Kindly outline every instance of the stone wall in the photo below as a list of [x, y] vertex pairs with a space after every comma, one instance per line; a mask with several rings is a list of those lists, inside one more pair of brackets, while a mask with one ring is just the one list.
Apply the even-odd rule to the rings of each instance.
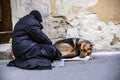
[[51, 39], [54, 42], [60, 39], [64, 38], [73, 37], [77, 37], [89, 40], [93, 42], [94, 46], [94, 50], [101, 51], [119, 51], [120, 49], [120, 23], [120, 0], [11, 0], [12, 13], [12, 17], [13, 25], [23, 16], [29, 13], [30, 11], [35, 9], [40, 11], [42, 15], [43, 19], [44, 30], [43, 30]]

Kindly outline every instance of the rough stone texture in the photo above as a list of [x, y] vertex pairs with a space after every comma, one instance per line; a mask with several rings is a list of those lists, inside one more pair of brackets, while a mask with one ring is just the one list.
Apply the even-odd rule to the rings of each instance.
[[3, 60], [12, 59], [11, 52], [11, 44], [9, 43], [5, 43], [7, 44], [0, 44], [0, 60]]
[[120, 22], [120, 7], [119, 3], [120, 5], [120, 0], [99, 0], [97, 4], [95, 6], [91, 7], [90, 8], [91, 11], [96, 13], [98, 17], [102, 20], [107, 23], [111, 20], [114, 20], [112, 21], [116, 24], [119, 24]]
[[[13, 26], [19, 19], [20, 18], [30, 12], [31, 10], [36, 9], [40, 11], [43, 17], [43, 25], [45, 26], [44, 31], [53, 41], [54, 42], [60, 39], [68, 37], [78, 37], [92, 41], [94, 44], [94, 50], [101, 51], [101, 50], [106, 51], [119, 51], [120, 49], [120, 33], [119, 35], [120, 29], [120, 24], [118, 24], [120, 19], [120, 15], [118, 10], [120, 9], [119, 0], [46, 0], [11, 0], [12, 12], [12, 14]], [[71, 33], [70, 29], [76, 29], [78, 33], [76, 34], [73, 30]], [[66, 35], [71, 34], [68, 36]], [[108, 12], [106, 11], [107, 9], [108, 11]], [[106, 3], [108, 2], [109, 4]]]

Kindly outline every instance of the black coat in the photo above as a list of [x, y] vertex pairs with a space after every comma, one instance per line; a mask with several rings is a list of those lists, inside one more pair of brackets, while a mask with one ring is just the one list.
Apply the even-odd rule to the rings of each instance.
[[52, 68], [51, 63], [51, 62], [55, 60], [59, 60], [61, 59], [61, 55], [59, 51], [52, 45], [52, 41], [42, 32], [43, 26], [33, 17], [35, 16], [29, 15], [26, 16], [21, 19], [20, 20], [15, 26], [14, 29], [12, 36], [12, 47], [13, 53], [15, 57], [15, 60], [10, 62], [8, 65], [9, 66], [13, 65], [20, 68], [27, 69], [50, 69]]

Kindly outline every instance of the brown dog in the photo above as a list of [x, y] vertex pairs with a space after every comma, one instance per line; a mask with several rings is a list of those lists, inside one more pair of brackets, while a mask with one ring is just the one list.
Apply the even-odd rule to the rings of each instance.
[[55, 42], [54, 46], [61, 52], [62, 56], [62, 58], [72, 58], [78, 56], [81, 58], [83, 58], [87, 56], [88, 56], [92, 59], [93, 59], [92, 54], [93, 45], [90, 41], [86, 40], [83, 40], [79, 38], [68, 38], [66, 39], [60, 40], [56, 42]]

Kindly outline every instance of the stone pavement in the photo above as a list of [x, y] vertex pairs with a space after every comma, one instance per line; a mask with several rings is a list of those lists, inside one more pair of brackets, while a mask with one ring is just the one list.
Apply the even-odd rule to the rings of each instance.
[[4, 44], [0, 44], [0, 60], [12, 59], [11, 58], [11, 54], [10, 56], [11, 50], [11, 44], [10, 43], [6, 43]]
[[56, 67], [51, 70], [26, 70], [20, 69], [13, 67], [7, 67], [6, 64], [7, 64], [9, 60], [1, 60], [0, 63], [0, 80], [120, 80], [120, 52], [112, 52], [108, 53], [104, 52], [99, 53], [93, 54], [96, 58], [94, 60], [82, 61], [69, 61], [65, 62], [65, 63], [64, 67]]

